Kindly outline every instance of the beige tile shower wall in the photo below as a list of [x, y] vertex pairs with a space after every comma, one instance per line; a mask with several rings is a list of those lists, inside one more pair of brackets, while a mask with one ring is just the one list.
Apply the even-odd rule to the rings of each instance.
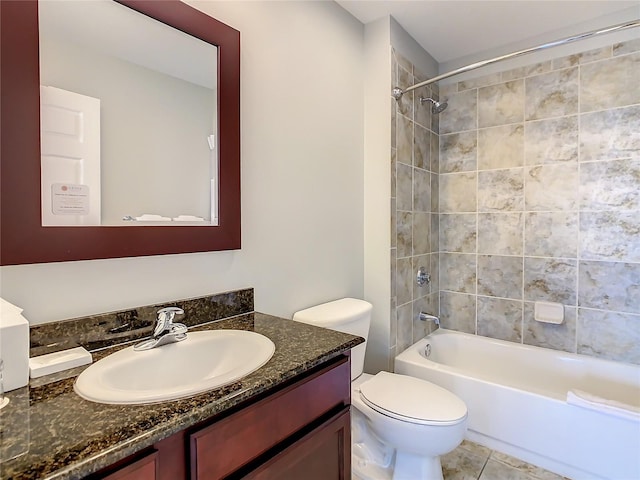
[[[640, 363], [640, 41], [632, 41], [441, 87], [441, 97], [448, 99], [449, 108], [440, 115], [439, 201], [440, 223], [440, 313], [444, 327], [505, 340], [632, 363]], [[562, 302], [566, 319], [562, 325], [542, 324], [533, 319], [534, 301]]]
[[[438, 166], [439, 162], [438, 117], [431, 114], [431, 105], [420, 105], [419, 96], [438, 98], [437, 88], [425, 87], [404, 95], [399, 102], [393, 102], [392, 114], [391, 189], [391, 287], [390, 369], [395, 355], [431, 331], [432, 326], [416, 319], [420, 311], [437, 315], [439, 309], [438, 232]], [[426, 79], [409, 61], [396, 52], [392, 52], [392, 84], [405, 88]], [[417, 287], [416, 272], [421, 265], [430, 273], [432, 281], [427, 286]]]

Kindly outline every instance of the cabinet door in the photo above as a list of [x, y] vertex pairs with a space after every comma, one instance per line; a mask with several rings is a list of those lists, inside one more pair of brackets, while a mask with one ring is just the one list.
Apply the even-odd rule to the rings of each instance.
[[126, 458], [96, 473], [88, 475], [84, 480], [183, 480], [187, 478], [186, 472], [188, 466], [185, 461], [185, 432], [181, 431], [153, 445], [153, 447]]
[[156, 480], [157, 468], [158, 452], [154, 452], [108, 475], [101, 477], [105, 480]]
[[351, 443], [349, 406], [343, 411], [330, 419], [247, 475], [244, 479], [257, 480], [350, 480]]
[[350, 403], [350, 363], [348, 357], [342, 357], [331, 364], [287, 387], [215, 423], [192, 434], [190, 438], [191, 472], [191, 480], [213, 480], [227, 477], [260, 457], [274, 447], [321, 418]]

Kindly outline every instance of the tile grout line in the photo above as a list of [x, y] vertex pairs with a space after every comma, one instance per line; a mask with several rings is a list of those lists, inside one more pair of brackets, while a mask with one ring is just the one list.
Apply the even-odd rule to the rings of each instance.
[[[580, 268], [582, 253], [581, 243], [584, 238], [581, 231], [582, 205], [581, 191], [583, 185], [581, 173], [582, 149], [582, 117], [583, 113], [582, 96], [582, 67], [578, 64], [578, 104], [577, 127], [578, 132], [577, 145], [577, 168], [578, 192], [576, 200], [577, 214], [577, 223], [576, 227], [577, 231], [576, 252], [576, 272], [574, 280], [575, 294], [575, 308], [573, 348], [573, 353], [578, 353], [580, 330]], [[611, 54], [613, 54], [613, 48], [612, 49]]]
[[493, 452], [493, 450], [491, 450], [489, 454], [485, 460], [483, 465], [478, 475], [477, 480], [480, 480], [485, 469]]

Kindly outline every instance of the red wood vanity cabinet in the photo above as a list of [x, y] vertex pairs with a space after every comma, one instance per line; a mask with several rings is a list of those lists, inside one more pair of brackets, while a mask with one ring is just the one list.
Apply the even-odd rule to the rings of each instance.
[[350, 478], [351, 443], [350, 438], [350, 362], [348, 356], [341, 356], [302, 375], [279, 389], [228, 414], [217, 416], [209, 421], [176, 434], [92, 477], [111, 480], [212, 480], [226, 478], [318, 480], [345, 480]]

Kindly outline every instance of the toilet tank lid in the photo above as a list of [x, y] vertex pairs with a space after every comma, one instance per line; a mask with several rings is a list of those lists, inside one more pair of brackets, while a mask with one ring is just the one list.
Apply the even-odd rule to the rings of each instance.
[[361, 318], [362, 316], [370, 314], [373, 305], [363, 300], [352, 298], [344, 298], [315, 306], [296, 312], [293, 316], [293, 320], [325, 327], [330, 327], [337, 324], [343, 323], [352, 319], [355, 320]]

